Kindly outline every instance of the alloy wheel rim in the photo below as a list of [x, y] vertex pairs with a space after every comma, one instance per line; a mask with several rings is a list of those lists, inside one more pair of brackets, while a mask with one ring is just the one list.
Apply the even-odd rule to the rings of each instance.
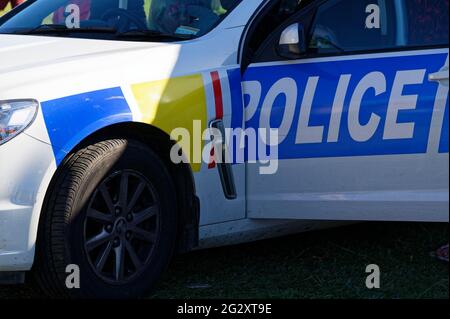
[[83, 244], [90, 265], [95, 274], [107, 282], [114, 284], [125, 284], [133, 280], [143, 272], [151, 259], [160, 232], [159, 221], [160, 206], [154, 187], [146, 177], [134, 170], [121, 170], [110, 175], [100, 183], [91, 198], [87, 207], [84, 225]]

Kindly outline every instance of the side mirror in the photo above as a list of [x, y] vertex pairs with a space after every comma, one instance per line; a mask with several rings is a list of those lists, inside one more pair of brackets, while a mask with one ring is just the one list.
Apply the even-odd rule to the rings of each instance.
[[305, 31], [303, 25], [298, 23], [295, 23], [286, 28], [282, 33], [280, 37], [278, 48], [278, 54], [282, 57], [289, 59], [297, 59], [303, 56], [307, 52], [306, 45], [306, 40]]

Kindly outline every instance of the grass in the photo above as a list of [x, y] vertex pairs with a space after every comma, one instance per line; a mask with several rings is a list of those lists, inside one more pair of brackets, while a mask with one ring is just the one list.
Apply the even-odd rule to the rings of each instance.
[[[449, 299], [449, 264], [441, 262], [430, 256], [430, 252], [448, 241], [448, 224], [406, 223], [366, 223], [328, 230], [307, 233], [235, 246], [199, 251], [176, 257], [155, 291], [148, 298], [165, 298], [276, 298], [287, 299], [302, 298], [309, 299], [318, 298], [411, 299], [434, 298]], [[0, 298], [37, 298], [41, 296], [30, 286], [0, 287]], [[365, 267], [373, 262], [381, 268], [381, 288], [377, 290], [368, 290], [365, 285]]]

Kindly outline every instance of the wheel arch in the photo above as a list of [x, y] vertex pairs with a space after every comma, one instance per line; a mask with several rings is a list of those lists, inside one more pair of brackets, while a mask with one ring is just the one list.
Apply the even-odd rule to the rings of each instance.
[[[64, 162], [79, 150], [94, 143], [107, 139], [113, 139], [124, 138], [133, 139], [145, 144], [159, 156], [167, 168], [173, 180], [177, 193], [178, 220], [177, 251], [181, 253], [189, 251], [198, 246], [199, 236], [198, 238], [200, 215], [199, 201], [196, 192], [195, 182], [192, 170], [189, 164], [184, 163], [176, 164], [170, 160], [170, 150], [175, 143], [168, 134], [154, 126], [146, 124], [134, 122], [121, 122], [104, 127], [88, 135], [73, 147], [67, 154], [54, 173], [45, 193], [44, 200], [39, 218], [38, 231], [42, 228], [41, 224], [44, 215], [44, 211], [52, 189]], [[36, 245], [40, 244], [38, 239]]]

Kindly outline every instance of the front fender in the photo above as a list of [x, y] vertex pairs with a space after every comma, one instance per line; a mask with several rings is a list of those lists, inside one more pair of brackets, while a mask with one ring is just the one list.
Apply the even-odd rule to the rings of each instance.
[[84, 93], [43, 102], [41, 104], [42, 111], [50, 142], [52, 146], [57, 165], [59, 165], [67, 155], [82, 141], [90, 135], [101, 129], [114, 124], [133, 121], [133, 115], [128, 103], [120, 87], [107, 89]]
[[[98, 131], [111, 125], [133, 121], [150, 125], [164, 131], [170, 136], [173, 130], [177, 128], [186, 128], [190, 135], [190, 140], [187, 146], [191, 149], [182, 151], [188, 154], [192, 154], [194, 144], [203, 146], [202, 133], [207, 126], [207, 104], [203, 78], [201, 74], [195, 74], [156, 81], [133, 84], [128, 87], [116, 87], [59, 98], [41, 103], [42, 112], [50, 143], [52, 147], [57, 165], [84, 139]], [[192, 171], [199, 171], [202, 163], [195, 163], [191, 161]], [[194, 121], [199, 121], [201, 132], [194, 132]]]

